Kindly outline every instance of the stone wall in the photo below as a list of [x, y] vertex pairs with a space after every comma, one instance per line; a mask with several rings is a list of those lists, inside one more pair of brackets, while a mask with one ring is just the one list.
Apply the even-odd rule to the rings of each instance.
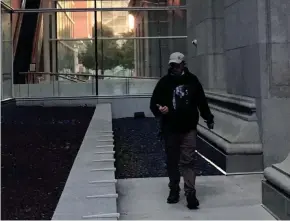
[[[225, 90], [226, 88], [225, 72], [224, 67], [224, 8], [223, 4], [224, 0], [187, 0], [187, 26], [188, 46], [187, 44], [188, 52], [188, 63], [190, 70], [198, 76], [206, 89], [215, 90]], [[193, 38], [198, 40], [198, 47], [193, 46], [192, 42]]]
[[[289, 44], [290, 38], [290, 0], [187, 0], [188, 7], [187, 16], [188, 48], [192, 48], [189, 52], [189, 66], [199, 77], [205, 88], [214, 91], [221, 91], [231, 94], [247, 97], [255, 98], [256, 102], [261, 141], [263, 145], [264, 167], [283, 161], [290, 150], [290, 48]], [[190, 42], [194, 39], [198, 39], [198, 45], [196, 49]]]
[[[260, 110], [261, 131], [263, 143], [264, 155], [264, 162], [266, 167], [275, 163], [279, 163], [285, 159], [290, 151], [290, 77], [290, 1], [286, 0], [269, 0], [264, 3], [262, 1], [258, 1], [259, 17], [260, 43], [259, 55], [260, 61], [260, 96], [257, 100], [257, 104]], [[267, 20], [263, 20], [266, 16]]]

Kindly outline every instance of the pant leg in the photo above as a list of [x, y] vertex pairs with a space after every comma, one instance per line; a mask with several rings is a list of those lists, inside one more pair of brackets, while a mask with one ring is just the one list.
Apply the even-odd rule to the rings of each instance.
[[169, 177], [169, 187], [172, 188], [179, 188], [180, 178], [179, 164], [180, 156], [180, 145], [179, 147], [180, 141], [180, 136], [177, 134], [169, 133], [165, 133], [164, 136], [165, 145], [166, 159], [167, 172]]
[[182, 138], [180, 146], [180, 152], [181, 150], [180, 157], [180, 167], [184, 180], [184, 188], [186, 196], [189, 192], [195, 191], [195, 183], [196, 175], [194, 169], [194, 165], [196, 145], [197, 133], [196, 131], [192, 131], [190, 132], [182, 135]]

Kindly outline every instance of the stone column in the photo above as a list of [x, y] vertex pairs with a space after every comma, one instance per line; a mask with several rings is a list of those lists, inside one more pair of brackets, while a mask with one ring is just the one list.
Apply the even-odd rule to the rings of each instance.
[[290, 150], [290, 138], [289, 134], [290, 128], [290, 68], [289, 64], [290, 54], [290, 35], [289, 26], [290, 2], [286, 0], [270, 0], [264, 1], [252, 0], [254, 1], [242, 0], [237, 1], [225, 0], [225, 49], [227, 81], [227, 92], [231, 94], [236, 94], [256, 98], [258, 118], [259, 118], [260, 132], [263, 144], [264, 166], [266, 167], [284, 160]]
[[259, 50], [260, 58], [260, 68], [261, 96], [257, 101], [260, 111], [261, 129], [263, 144], [264, 160], [264, 164], [266, 168], [264, 173], [266, 180], [262, 184], [262, 204], [266, 207], [279, 219], [285, 220], [290, 220], [290, 125], [290, 27], [290, 1], [284, 0], [269, 0], [265, 2], [259, 2], [259, 18], [261, 18], [259, 25], [261, 46]]
[[[239, 72], [251, 67], [243, 67], [235, 65], [239, 60], [239, 56], [230, 61], [233, 51], [239, 54], [239, 50], [240, 38], [238, 38], [240, 25], [239, 18], [248, 17], [247, 13], [241, 14], [236, 14], [240, 7], [241, 0], [232, 1], [226, 0], [187, 0], [187, 27], [188, 45], [187, 49], [189, 69], [196, 74], [206, 90], [207, 97], [212, 111], [215, 117], [215, 121], [216, 125], [214, 130], [208, 130], [202, 118], [197, 128], [199, 135], [198, 149], [227, 173], [236, 173], [261, 172], [263, 168], [262, 146], [260, 140], [259, 127], [257, 121], [255, 99], [251, 98], [240, 92], [242, 90], [231, 91], [232, 88], [236, 89], [236, 85], [232, 87], [232, 81], [237, 79], [237, 84], [243, 82], [239, 78]], [[197, 39], [197, 48], [192, 43], [193, 39]], [[247, 30], [241, 30], [246, 38]], [[253, 7], [250, 3], [246, 8]], [[252, 3], [251, 0], [246, 1]], [[236, 71], [233, 67], [237, 67]]]
[[[264, 2], [259, 1], [259, 17], [261, 19], [259, 24], [260, 36], [260, 46], [259, 50], [260, 58], [260, 83], [261, 87], [260, 92], [261, 96], [257, 101], [260, 111], [261, 128], [264, 154], [264, 163], [266, 167], [284, 160], [290, 151], [290, 1], [284, 0], [269, 0]], [[266, 18], [265, 21], [261, 18]]]
[[[188, 38], [188, 49], [189, 67], [199, 77], [205, 88], [209, 90], [207, 94], [213, 111], [216, 117], [217, 128], [211, 132], [205, 132], [202, 122], [198, 131], [216, 144], [218, 137], [222, 137], [229, 142], [222, 145], [226, 153], [226, 157], [231, 157], [231, 151], [237, 151], [239, 148], [224, 148], [234, 145], [240, 146], [240, 154], [245, 154], [246, 149], [252, 151], [262, 143], [263, 165], [262, 169], [284, 160], [290, 150], [290, 62], [290, 30], [290, 0], [284, 0], [203, 0], [188, 0], [187, 22]], [[242, 146], [240, 132], [230, 129], [231, 127], [238, 128], [243, 124], [252, 127], [257, 135], [255, 139], [249, 134], [244, 134], [247, 143]], [[195, 37], [198, 41], [197, 50], [193, 47], [191, 42]], [[225, 126], [227, 122], [233, 116], [229, 127]], [[214, 94], [213, 91], [221, 91], [225, 93]]]

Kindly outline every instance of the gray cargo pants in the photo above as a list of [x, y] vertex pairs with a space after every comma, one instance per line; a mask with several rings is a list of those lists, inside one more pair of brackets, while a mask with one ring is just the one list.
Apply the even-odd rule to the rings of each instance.
[[196, 175], [194, 171], [194, 166], [196, 145], [197, 133], [195, 130], [184, 134], [179, 134], [168, 132], [164, 133], [165, 149], [167, 157], [167, 170], [169, 178], [169, 188], [179, 188], [180, 178], [180, 170], [184, 180], [184, 187], [185, 195], [195, 190], [195, 183]]

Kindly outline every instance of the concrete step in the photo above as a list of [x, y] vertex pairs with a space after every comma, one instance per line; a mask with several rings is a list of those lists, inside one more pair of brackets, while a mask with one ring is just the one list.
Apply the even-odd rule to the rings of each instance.
[[101, 138], [103, 139], [96, 140], [94, 144], [94, 146], [111, 145], [115, 144], [114, 143], [114, 140], [113, 139], [105, 138]]
[[111, 180], [115, 179], [115, 168], [109, 168], [107, 169], [91, 169], [90, 172], [92, 173], [91, 177], [95, 180]]
[[[117, 211], [117, 203], [116, 203], [118, 196], [118, 194], [108, 194], [104, 195], [93, 195], [87, 196], [89, 203], [96, 206], [95, 212], [98, 214], [99, 213], [112, 213]], [[83, 215], [87, 215], [86, 214], [90, 215], [93, 214], [90, 212], [88, 212]]]
[[[88, 137], [91, 137], [101, 135], [99, 132], [103, 129], [104, 132], [105, 130], [108, 129], [108, 131], [111, 129], [109, 128], [103, 128], [99, 129], [93, 128], [88, 128], [87, 132], [86, 130], [86, 135], [84, 136]], [[109, 134], [111, 133], [107, 133]]]
[[115, 152], [113, 151], [98, 151], [96, 150], [92, 155], [92, 160], [99, 160], [110, 159], [114, 159], [114, 156]]
[[112, 183], [110, 184], [107, 183], [102, 185], [96, 184], [88, 184], [86, 191], [83, 192], [85, 192], [87, 196], [94, 195], [101, 195], [112, 194], [116, 194], [116, 190], [115, 183]]
[[93, 143], [99, 140], [109, 140], [113, 141], [113, 135], [103, 135], [105, 136], [99, 135], [94, 135], [92, 136], [86, 136], [83, 141], [84, 142], [91, 142]]
[[88, 196], [99, 195], [107, 195], [116, 194], [116, 184], [115, 182], [107, 183], [109, 182], [103, 183], [91, 183], [87, 181], [88, 182], [80, 183], [79, 183], [66, 189], [62, 197], [67, 198], [73, 197], [74, 198], [83, 198]]
[[94, 160], [88, 163], [88, 166], [96, 168], [113, 168], [114, 166], [115, 160], [113, 159], [105, 159], [103, 160]]
[[81, 153], [79, 153], [74, 162], [78, 167], [82, 167], [85, 166], [95, 160], [105, 160], [114, 159], [114, 156], [115, 152], [113, 151], [97, 151], [99, 150], [95, 147], [87, 147], [86, 150]]
[[88, 216], [83, 216], [83, 219], [94, 220], [119, 220], [117, 219], [121, 216], [120, 215], [119, 213], [112, 213], [110, 214], [99, 214]]
[[98, 125], [91, 125], [91, 123], [87, 131], [88, 132], [94, 132], [95, 134], [100, 132], [103, 131], [112, 131], [112, 125], [105, 123], [107, 124], [102, 124], [101, 126], [101, 123], [95, 122], [93, 123]]
[[99, 145], [97, 146], [96, 147], [96, 151], [100, 152], [109, 151], [114, 151], [114, 145]]
[[[73, 220], [77, 219], [80, 220], [84, 218], [82, 217], [90, 216], [98, 214], [111, 214], [116, 213], [117, 209], [117, 195], [113, 196], [112, 195], [108, 195], [108, 197], [104, 197], [90, 196], [91, 198], [86, 197], [82, 198], [78, 198], [68, 197], [64, 200], [70, 202], [64, 207], [59, 207], [55, 213], [53, 219], [56, 220], [66, 219], [67, 220]], [[76, 216], [77, 213], [77, 218]]]
[[114, 143], [112, 139], [111, 141], [109, 140], [99, 140], [101, 141], [91, 139], [87, 139], [83, 141], [82, 146], [84, 146], [86, 152], [90, 151], [94, 151], [94, 148], [101, 147], [109, 147], [113, 148], [114, 147]]
[[106, 134], [102, 133], [104, 134], [96, 133], [96, 137], [99, 138], [113, 138], [114, 137], [113, 133], [108, 133]]
[[95, 146], [108, 145], [113, 145], [114, 143], [114, 142], [113, 138], [106, 137], [102, 137], [100, 138], [96, 137], [94, 138], [84, 139], [82, 145], [85, 145], [87, 148], [87, 146], [91, 147]]
[[90, 180], [89, 184], [94, 184], [95, 186], [102, 185], [100, 186], [104, 185], [109, 184], [109, 185], [113, 183], [114, 183], [116, 187], [117, 182], [117, 179], [111, 180], [97, 180], [99, 179], [91, 181]]

